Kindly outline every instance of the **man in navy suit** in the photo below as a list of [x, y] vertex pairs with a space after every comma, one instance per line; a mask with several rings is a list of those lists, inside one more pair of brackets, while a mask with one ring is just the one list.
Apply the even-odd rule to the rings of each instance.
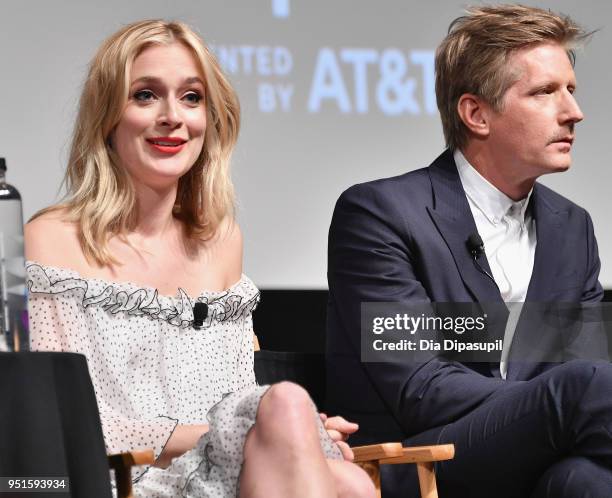
[[[573, 94], [576, 88], [572, 47], [587, 36], [572, 20], [541, 9], [519, 6], [476, 7], [452, 23], [449, 33], [436, 52], [436, 95], [448, 148], [428, 167], [397, 177], [356, 185], [343, 193], [336, 205], [329, 235], [328, 379], [327, 408], [361, 424], [353, 443], [405, 440], [407, 444], [455, 443], [456, 458], [436, 466], [441, 497], [612, 497], [612, 375], [605, 338], [595, 332], [583, 338], [586, 346], [581, 353], [580, 340], [567, 348], [563, 363], [512, 362], [520, 313], [510, 311], [504, 331], [504, 349], [497, 363], [464, 364], [431, 354], [416, 361], [361, 362], [360, 304], [370, 302], [426, 303], [431, 302], [561, 302], [587, 306], [600, 301], [604, 292], [598, 281], [600, 263], [591, 219], [585, 210], [535, 181], [541, 175], [569, 169], [576, 124], [584, 118]], [[407, 496], [411, 470], [400, 466], [385, 466], [383, 477], [384, 496]], [[532, 322], [527, 335], [539, 334]]]

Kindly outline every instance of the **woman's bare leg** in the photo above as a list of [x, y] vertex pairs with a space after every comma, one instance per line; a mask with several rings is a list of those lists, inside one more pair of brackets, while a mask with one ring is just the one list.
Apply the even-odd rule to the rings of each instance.
[[260, 497], [273, 498], [335, 498], [337, 495], [333, 477], [322, 452], [312, 402], [304, 389], [297, 385], [285, 382], [274, 385], [265, 393], [260, 402], [257, 413], [256, 423], [248, 434], [244, 449], [244, 462], [240, 480], [240, 498], [256, 498]]
[[285, 382], [272, 386], [261, 399], [258, 409], [256, 423], [248, 434], [244, 449], [244, 462], [240, 480], [240, 498], [288, 498], [370, 498], [375, 496], [374, 487], [366, 473], [352, 463], [335, 460], [326, 460], [321, 449], [318, 429], [312, 403], [306, 391], [298, 385]]
[[333, 477], [338, 498], [372, 498], [376, 497], [376, 492], [372, 481], [365, 471], [356, 465], [347, 461], [333, 460], [328, 460], [328, 465]]

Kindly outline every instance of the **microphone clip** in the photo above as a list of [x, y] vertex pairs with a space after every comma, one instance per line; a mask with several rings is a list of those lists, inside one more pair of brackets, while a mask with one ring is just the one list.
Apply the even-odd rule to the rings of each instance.
[[472, 255], [474, 264], [481, 273], [486, 276], [498, 287], [496, 282], [494, 278], [486, 269], [482, 267], [478, 261], [481, 255], [485, 254], [484, 243], [480, 235], [476, 231], [467, 238], [466, 245], [471, 255]]
[[201, 329], [208, 315], [208, 306], [206, 303], [197, 301], [199, 302], [195, 302], [193, 309], [193, 328], [197, 330]]
[[476, 232], [470, 235], [467, 240], [466, 244], [470, 253], [473, 257], [475, 261], [485, 252], [484, 247], [484, 243], [482, 239], [479, 234]]

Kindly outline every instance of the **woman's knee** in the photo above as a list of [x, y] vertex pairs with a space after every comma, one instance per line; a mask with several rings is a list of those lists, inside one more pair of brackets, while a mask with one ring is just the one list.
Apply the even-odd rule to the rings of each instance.
[[288, 382], [282, 382], [271, 386], [261, 399], [257, 413], [256, 428], [262, 432], [281, 430], [290, 438], [302, 435], [306, 432], [314, 432], [316, 428], [316, 409], [307, 392], [299, 385]]
[[297, 384], [289, 382], [281, 382], [271, 386], [262, 398], [258, 411], [258, 415], [266, 414], [272, 414], [278, 418], [283, 418], [300, 417], [307, 414], [311, 417], [315, 410], [314, 406], [306, 390]]

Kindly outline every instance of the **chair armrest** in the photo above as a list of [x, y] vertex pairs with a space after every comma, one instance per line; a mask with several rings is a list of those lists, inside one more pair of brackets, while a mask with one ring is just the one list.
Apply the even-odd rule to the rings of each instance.
[[376, 492], [376, 496], [380, 498], [381, 494], [380, 465], [387, 464], [395, 464], [416, 463], [421, 496], [425, 498], [438, 498], [433, 462], [452, 459], [455, 452], [453, 444], [412, 447], [403, 448], [401, 443], [385, 443], [352, 448], [355, 457], [353, 461], [365, 471], [373, 482]]
[[446, 444], [444, 445], [435, 445], [415, 447], [407, 447], [402, 449], [402, 455], [388, 458], [383, 458], [380, 460], [380, 464], [398, 464], [409, 463], [430, 462], [454, 459], [455, 449], [453, 444]]
[[353, 447], [351, 449], [354, 455], [354, 462], [356, 463], [395, 457], [401, 457], [403, 454], [401, 443], [384, 443], [380, 444], [376, 444], [363, 446]]
[[150, 465], [154, 463], [155, 459], [153, 450], [144, 450], [142, 451], [132, 451], [123, 453], [108, 455], [109, 466], [114, 469], [119, 468], [145, 465]]

